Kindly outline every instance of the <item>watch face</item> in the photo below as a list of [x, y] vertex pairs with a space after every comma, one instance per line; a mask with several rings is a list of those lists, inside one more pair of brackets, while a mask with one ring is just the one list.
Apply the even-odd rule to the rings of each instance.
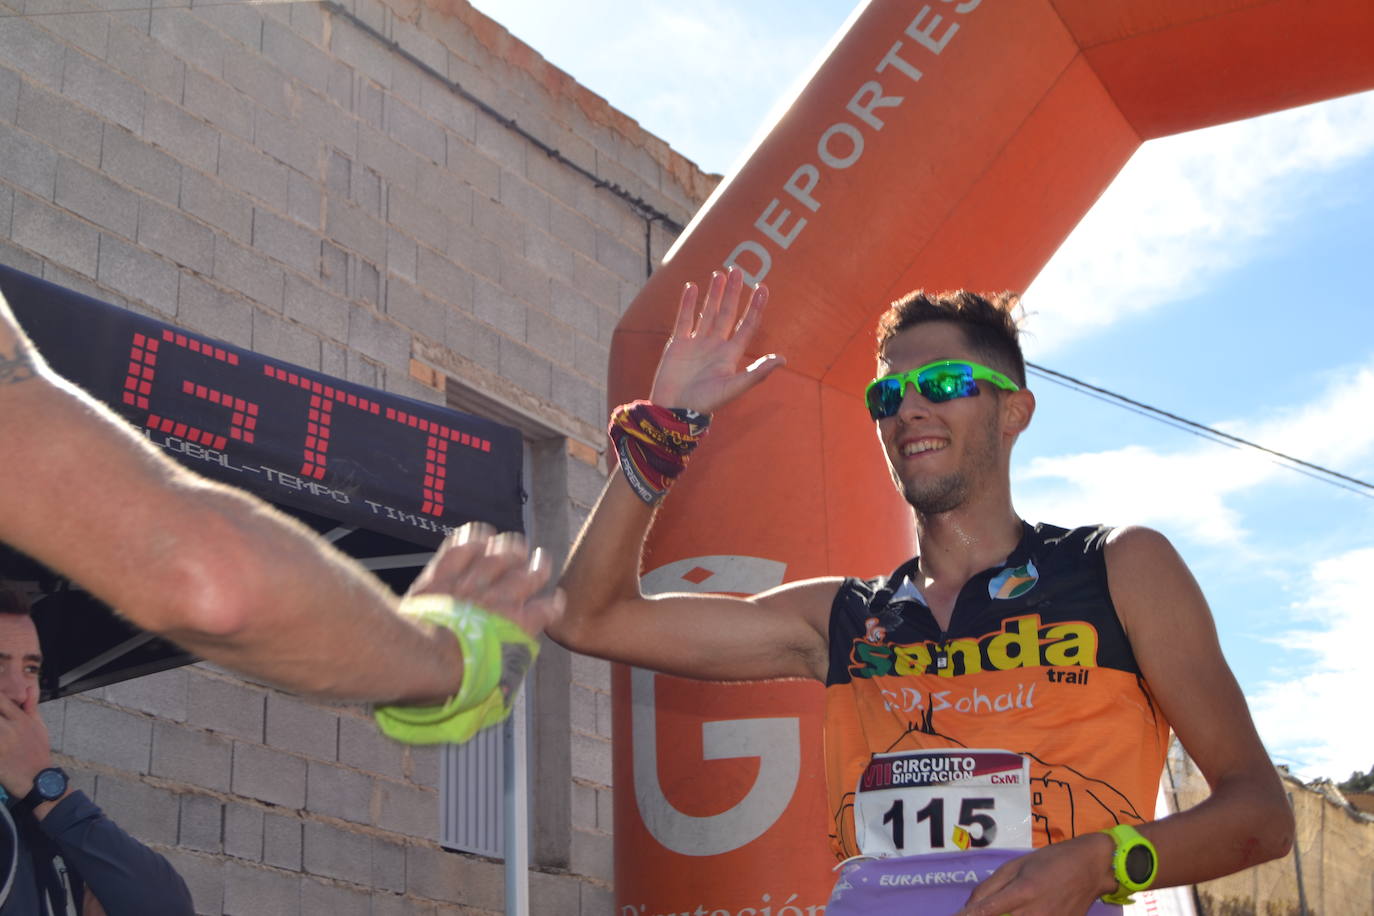
[[1154, 857], [1149, 848], [1144, 845], [1137, 845], [1128, 850], [1125, 859], [1125, 871], [1132, 883], [1139, 885], [1148, 880], [1154, 868]]
[[67, 785], [67, 777], [61, 770], [54, 768], [49, 768], [41, 771], [35, 778], [35, 788], [40, 796], [46, 800], [52, 800], [57, 798], [65, 792]]

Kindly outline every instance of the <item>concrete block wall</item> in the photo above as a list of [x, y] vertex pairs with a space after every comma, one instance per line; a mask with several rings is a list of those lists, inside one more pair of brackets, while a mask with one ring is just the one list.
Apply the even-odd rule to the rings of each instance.
[[381, 737], [361, 709], [326, 707], [245, 682], [209, 665], [198, 665], [152, 675], [45, 704], [42, 709], [58, 759], [72, 770], [78, 784], [122, 827], [168, 856], [191, 887], [199, 913], [324, 913], [339, 905], [346, 912], [436, 913], [440, 903], [462, 902], [499, 912], [504, 881], [500, 865], [438, 850], [438, 749], [401, 747]]
[[[124, 307], [355, 382], [490, 415], [524, 430], [533, 455], [532, 503], [536, 539], [560, 556], [586, 516], [604, 479], [605, 372], [610, 338], [619, 316], [715, 181], [461, 0], [351, 0], [265, 4], [166, 5], [158, 0], [0, 0], [0, 262]], [[503, 909], [502, 865], [438, 847], [437, 752], [401, 748], [379, 739], [361, 710], [304, 702], [203, 664], [140, 679], [46, 705], [54, 746], [83, 786], [124, 825], [176, 861], [204, 913], [488, 913]], [[553, 649], [542, 656], [535, 700], [533, 913], [610, 914], [612, 910], [609, 666]]]

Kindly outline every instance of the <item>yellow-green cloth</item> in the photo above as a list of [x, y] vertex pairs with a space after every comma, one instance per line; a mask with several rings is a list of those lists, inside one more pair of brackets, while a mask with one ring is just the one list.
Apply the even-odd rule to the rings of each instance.
[[525, 674], [538, 655], [539, 644], [507, 618], [445, 595], [429, 594], [404, 598], [400, 609], [403, 614], [451, 629], [459, 641], [464, 663], [463, 679], [459, 692], [442, 705], [426, 707], [389, 705], [376, 707], [373, 715], [383, 733], [395, 740], [410, 744], [462, 743], [481, 730], [506, 719], [513, 698]]

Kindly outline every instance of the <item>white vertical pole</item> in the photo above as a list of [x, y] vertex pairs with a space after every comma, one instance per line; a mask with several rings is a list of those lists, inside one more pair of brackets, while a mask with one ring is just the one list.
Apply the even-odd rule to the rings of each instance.
[[[529, 916], [529, 837], [527, 731], [528, 708], [530, 692], [525, 688], [538, 673], [531, 668], [513, 700], [511, 714], [503, 726], [503, 784], [505, 879], [505, 916]], [[522, 481], [527, 492], [533, 485], [533, 460], [529, 440], [522, 442]], [[534, 531], [533, 499], [526, 499], [522, 511], [522, 519], [527, 538], [532, 544]]]
[[527, 720], [527, 692], [523, 683], [512, 706], [511, 715], [503, 726], [504, 758], [505, 763], [503, 776], [505, 861], [505, 916], [529, 916], [528, 858], [529, 854], [528, 819], [528, 781], [526, 748]]

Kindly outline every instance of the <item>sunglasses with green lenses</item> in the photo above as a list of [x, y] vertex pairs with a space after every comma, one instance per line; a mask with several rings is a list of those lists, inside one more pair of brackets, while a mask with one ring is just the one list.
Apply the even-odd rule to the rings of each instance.
[[923, 397], [932, 402], [943, 402], [958, 398], [977, 396], [979, 391], [976, 381], [984, 379], [1002, 390], [1017, 391], [1020, 387], [1001, 372], [976, 363], [954, 360], [939, 360], [906, 372], [890, 374], [876, 379], [869, 383], [865, 391], [866, 404], [873, 419], [878, 420], [895, 415], [899, 410], [908, 384], [914, 384]]

